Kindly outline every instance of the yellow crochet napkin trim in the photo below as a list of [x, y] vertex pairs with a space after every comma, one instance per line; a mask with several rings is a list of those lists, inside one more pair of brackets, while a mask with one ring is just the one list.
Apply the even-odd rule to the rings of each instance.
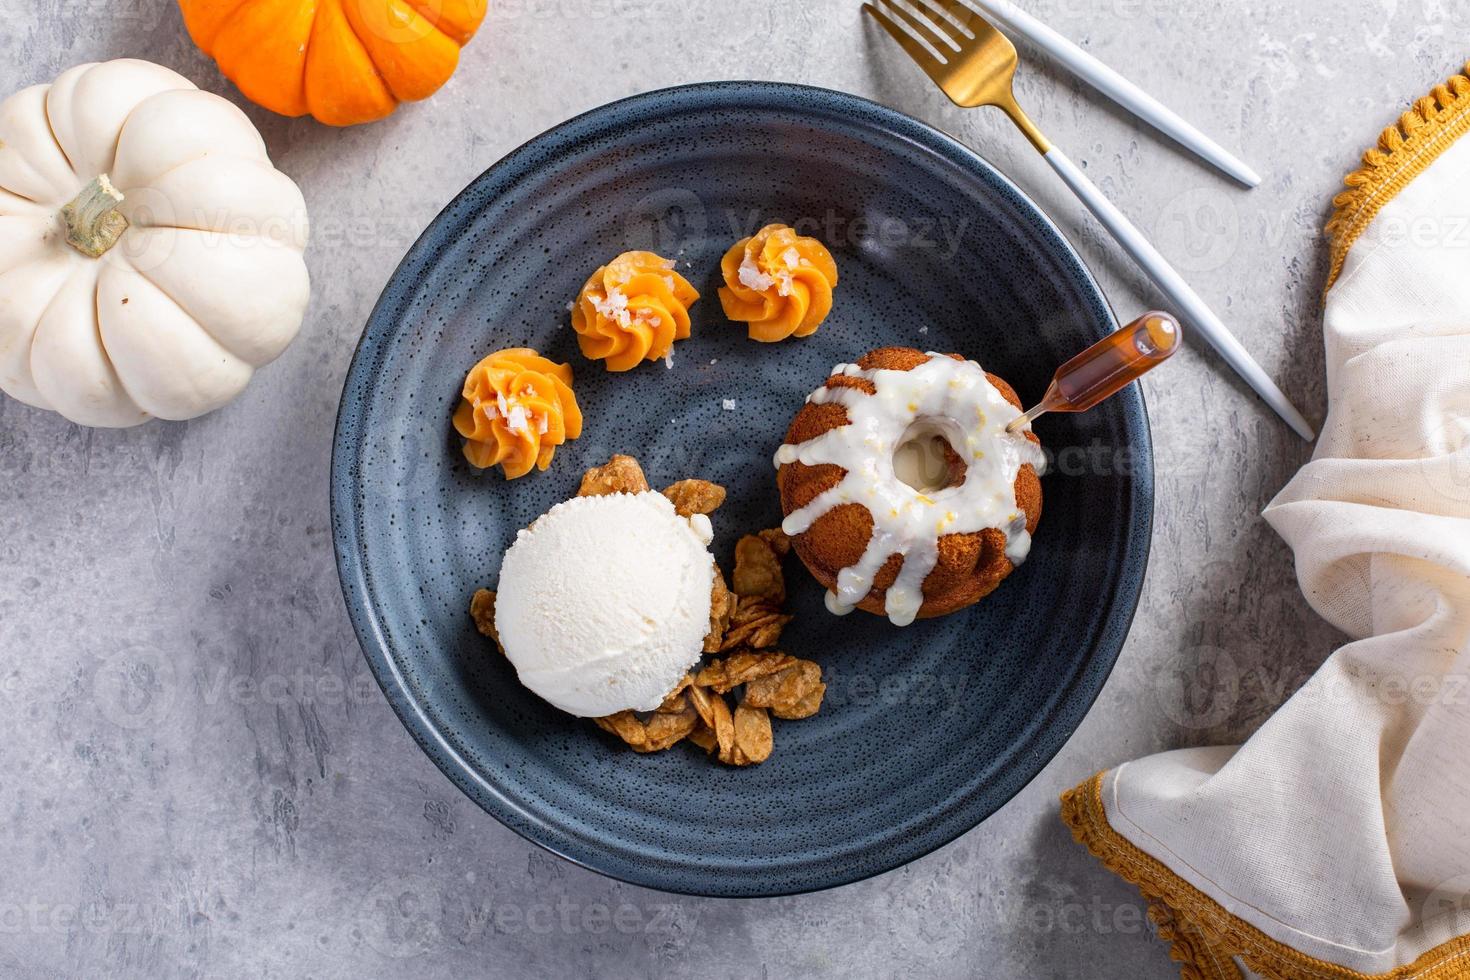
[[1362, 166], [1344, 179], [1348, 188], [1333, 199], [1334, 213], [1325, 228], [1330, 240], [1331, 263], [1326, 290], [1336, 281], [1351, 246], [1381, 208], [1435, 160], [1441, 152], [1470, 129], [1470, 62], [1462, 70], [1419, 100], [1380, 135], [1377, 146], [1364, 152]]
[[1412, 963], [1382, 974], [1365, 974], [1309, 956], [1270, 937], [1233, 914], [1116, 832], [1107, 822], [1102, 795], [1102, 772], [1061, 796], [1062, 816], [1074, 835], [1107, 869], [1137, 887], [1149, 904], [1148, 914], [1162, 940], [1171, 943], [1170, 957], [1181, 964], [1181, 980], [1243, 980], [1235, 958], [1266, 980], [1463, 980], [1470, 977], [1470, 936], [1459, 936], [1424, 953]]

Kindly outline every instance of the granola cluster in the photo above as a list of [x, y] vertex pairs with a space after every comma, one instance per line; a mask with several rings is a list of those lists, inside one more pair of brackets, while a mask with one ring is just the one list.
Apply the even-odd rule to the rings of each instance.
[[[703, 646], [706, 653], [723, 655], [683, 678], [654, 712], [623, 711], [594, 721], [639, 753], [662, 751], [686, 739], [727, 764], [741, 766], [763, 762], [773, 749], [772, 717], [790, 721], [809, 717], [818, 712], [826, 688], [819, 665], [773, 649], [791, 616], [783, 612], [786, 595], [781, 560], [790, 551], [790, 540], [777, 528], [742, 537], [736, 547], [730, 585], [717, 565], [712, 586], [710, 629]], [[578, 496], [646, 492], [651, 488], [635, 458], [616, 454], [607, 464], [586, 471]], [[686, 478], [663, 490], [681, 516], [709, 515], [725, 500], [725, 489], [707, 481]], [[472, 598], [469, 610], [479, 631], [499, 644], [494, 625], [495, 593], [481, 588]], [[727, 696], [736, 699], [733, 711]]]

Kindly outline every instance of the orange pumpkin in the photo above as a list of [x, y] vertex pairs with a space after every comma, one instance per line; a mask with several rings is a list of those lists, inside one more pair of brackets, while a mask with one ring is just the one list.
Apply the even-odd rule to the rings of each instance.
[[344, 126], [387, 117], [401, 102], [424, 99], [438, 90], [456, 69], [461, 48], [471, 39], [486, 14], [486, 0], [178, 0], [191, 38], [252, 101], [288, 117], [310, 114], [325, 124]]

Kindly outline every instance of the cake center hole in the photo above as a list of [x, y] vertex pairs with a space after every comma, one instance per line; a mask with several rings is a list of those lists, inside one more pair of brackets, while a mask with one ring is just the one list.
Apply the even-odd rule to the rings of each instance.
[[900, 481], [920, 493], [928, 494], [959, 485], [964, 481], [966, 465], [954, 448], [942, 425], [934, 420], [919, 419], [912, 424], [900, 438], [893, 457], [894, 473]]

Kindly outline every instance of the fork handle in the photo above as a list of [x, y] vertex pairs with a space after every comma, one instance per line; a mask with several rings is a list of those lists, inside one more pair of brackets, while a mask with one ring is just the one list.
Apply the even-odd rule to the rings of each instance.
[[1275, 383], [1199, 296], [1137, 228], [1086, 176], [1060, 149], [1053, 145], [1043, 154], [1046, 160], [1077, 197], [1106, 228], [1119, 244], [1144, 271], [1194, 330], [1205, 337], [1221, 356], [1298, 435], [1309, 441], [1315, 437], [1312, 428]]

